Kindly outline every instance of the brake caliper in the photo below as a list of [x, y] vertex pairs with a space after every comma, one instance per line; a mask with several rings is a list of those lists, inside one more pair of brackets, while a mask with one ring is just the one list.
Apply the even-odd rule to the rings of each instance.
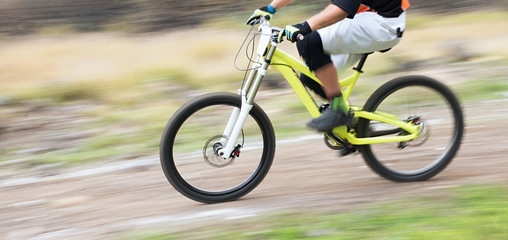
[[243, 145], [238, 144], [233, 150], [231, 154], [231, 158], [235, 158], [240, 156], [240, 150], [242, 146]]
[[[421, 116], [413, 115], [415, 116], [411, 116], [406, 119], [405, 122], [411, 123], [418, 126], [421, 125], [422, 121], [421, 120]], [[410, 144], [408, 143], [414, 140], [410, 140], [408, 141], [400, 142], [398, 146], [398, 148], [402, 149], [408, 146]], [[410, 134], [407, 131], [403, 130], [402, 129], [398, 136], [402, 136]]]

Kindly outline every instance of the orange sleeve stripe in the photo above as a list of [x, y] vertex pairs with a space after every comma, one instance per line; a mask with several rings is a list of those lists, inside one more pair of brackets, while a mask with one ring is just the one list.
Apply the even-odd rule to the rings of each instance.
[[[357, 11], [357, 13], [366, 12], [366, 11], [370, 11], [374, 12], [374, 10], [367, 6], [363, 4], [361, 4]], [[407, 10], [410, 6], [409, 0], [402, 0], [401, 5], [402, 10]]]
[[410, 6], [409, 0], [402, 0], [401, 7], [404, 11], [408, 9]]
[[357, 13], [365, 12], [367, 11], [371, 11], [371, 8], [365, 5], [361, 4], [357, 11]]

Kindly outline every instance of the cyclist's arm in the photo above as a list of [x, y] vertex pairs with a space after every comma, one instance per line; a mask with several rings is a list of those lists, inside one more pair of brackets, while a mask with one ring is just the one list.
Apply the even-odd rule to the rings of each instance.
[[[307, 21], [312, 30], [317, 30], [326, 27], [342, 20], [350, 15], [349, 13], [341, 8], [335, 4], [329, 4], [324, 10], [317, 14], [312, 17]], [[273, 0], [270, 5], [276, 8], [276, 9], [280, 9], [285, 6], [294, 1], [295, 0]]]
[[308, 19], [307, 21], [309, 25], [312, 30], [317, 30], [326, 27], [342, 20], [349, 16], [350, 14], [341, 8], [333, 4], [329, 4], [324, 10]]
[[273, 0], [271, 4], [269, 4], [277, 9], [282, 9], [280, 8], [284, 7], [290, 3], [294, 1], [295, 0]]

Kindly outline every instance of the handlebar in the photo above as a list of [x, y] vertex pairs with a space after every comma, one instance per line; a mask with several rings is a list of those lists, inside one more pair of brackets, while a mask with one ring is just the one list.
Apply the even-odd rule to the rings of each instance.
[[[285, 36], [284, 32], [284, 28], [275, 27], [270, 25], [269, 23], [270, 17], [268, 16], [264, 16], [266, 17], [260, 18], [253, 24], [260, 24], [262, 25], [258, 28], [260, 29], [264, 26], [270, 27], [272, 31], [273, 36], [278, 36], [282, 31], [282, 36]], [[297, 40], [299, 41], [303, 41], [305, 38], [306, 37], [302, 34], [298, 34], [297, 36]], [[282, 38], [280, 38], [280, 42], [282, 42]]]

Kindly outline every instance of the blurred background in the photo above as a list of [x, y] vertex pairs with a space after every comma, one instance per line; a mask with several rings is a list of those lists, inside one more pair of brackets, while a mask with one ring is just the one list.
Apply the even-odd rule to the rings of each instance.
[[[111, 164], [113, 169], [126, 169], [118, 162], [125, 162], [144, 171], [162, 172], [157, 168], [159, 140], [166, 123], [176, 109], [197, 94], [213, 91], [235, 92], [240, 86], [244, 73], [234, 68], [235, 56], [250, 27], [244, 24], [254, 10], [269, 3], [265, 1], [206, 0], [202, 1], [168, 0], [87, 0], [0, 0], [0, 173], [1, 191], [0, 226], [6, 239], [22, 239], [38, 236], [41, 240], [49, 232], [58, 230], [47, 226], [41, 227], [42, 218], [18, 219], [28, 211], [49, 213], [92, 201], [89, 195], [77, 197], [63, 190], [38, 198], [29, 193], [42, 188], [33, 184], [44, 179], [57, 179], [67, 173]], [[389, 79], [406, 74], [422, 74], [437, 78], [450, 86], [458, 95], [466, 109], [467, 125], [473, 126], [470, 132], [487, 135], [471, 137], [469, 151], [488, 155], [493, 149], [499, 153], [505, 150], [504, 141], [508, 104], [508, 8], [508, 0], [483, 1], [477, 0], [410, 0], [407, 29], [400, 44], [387, 54], [374, 54], [369, 60], [352, 101], [361, 105], [374, 90]], [[266, 94], [260, 96], [259, 102], [274, 123], [278, 140], [312, 134], [303, 127], [309, 116], [294, 95]], [[278, 12], [271, 24], [281, 26], [301, 22], [324, 7], [329, 1], [320, 0], [309, 3], [298, 1]], [[272, 71], [262, 86], [265, 93], [286, 92], [289, 88], [278, 73]], [[161, 173], [146, 185], [168, 187]], [[286, 42], [280, 47], [297, 57], [294, 45]], [[245, 67], [247, 58], [242, 50], [236, 64]], [[500, 162], [496, 169], [506, 169], [506, 163]], [[501, 172], [494, 180], [506, 181]], [[178, 197], [181, 205], [194, 206]], [[116, 181], [133, 181], [126, 177]], [[166, 202], [163, 196], [157, 203]]]
[[[1, 0], [1, 7], [2, 12], [0, 33], [8, 35], [19, 35], [38, 34], [50, 32], [56, 33], [73, 32], [119, 31], [128, 32], [151, 32], [173, 30], [195, 27], [219, 19], [234, 22], [235, 18], [243, 20], [244, 16], [258, 6], [266, 5], [265, 1], [240, 1], [218, 0], [195, 1], [162, 0], [146, 1], [142, 0], [108, 1], [93, 0], [85, 2], [66, 0], [50, 0], [42, 2], [35, 0]], [[506, 10], [506, 1], [502, 0], [491, 1], [487, 4], [478, 0], [452, 1], [438, 0], [434, 1], [412, 0], [412, 11], [435, 14], [448, 14], [476, 10], [485, 10], [494, 9], [499, 11]], [[320, 10], [328, 1], [321, 0], [312, 3], [294, 2], [292, 6], [297, 6], [302, 13]]]

